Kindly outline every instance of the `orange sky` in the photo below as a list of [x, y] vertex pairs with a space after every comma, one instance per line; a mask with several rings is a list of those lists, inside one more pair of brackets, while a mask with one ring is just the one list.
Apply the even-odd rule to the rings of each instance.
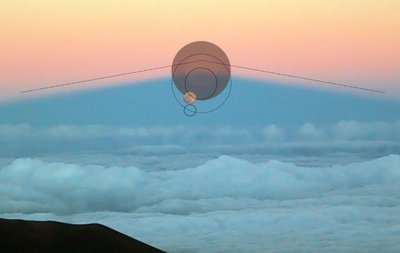
[[[115, 1], [89, 0], [83, 1], [55, 0], [3, 0], [0, 5], [0, 71], [0, 100], [20, 96], [17, 91], [149, 67], [171, 64], [174, 55], [181, 47], [190, 42], [200, 40], [210, 41], [224, 49], [233, 64], [250, 66], [298, 75], [302, 75], [339, 82], [351, 83], [363, 87], [385, 90], [389, 96], [400, 96], [400, 1], [355, 0], [337, 1], [285, 0], [261, 1], [185, 1], [181, 0], [159, 1]], [[121, 81], [148, 78], [149, 73], [106, 81], [109, 85]], [[270, 76], [233, 69], [233, 74], [237, 74], [272, 79]], [[169, 69], [152, 72], [151, 75], [169, 75]], [[97, 87], [103, 83], [88, 83], [86, 87]], [[59, 89], [55, 92], [62, 92], [73, 88], [73, 87]]]

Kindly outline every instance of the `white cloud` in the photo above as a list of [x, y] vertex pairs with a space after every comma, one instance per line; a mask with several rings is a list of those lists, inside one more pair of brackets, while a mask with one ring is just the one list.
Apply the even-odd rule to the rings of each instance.
[[388, 122], [372, 122], [342, 121], [332, 125], [318, 126], [309, 122], [294, 129], [286, 129], [276, 125], [245, 127], [221, 126], [177, 126], [163, 127], [159, 126], [149, 127], [124, 127], [95, 125], [81, 126], [74, 126], [62, 125], [45, 128], [41, 127], [33, 127], [25, 124], [17, 125], [0, 125], [0, 157], [38, 157], [66, 153], [104, 153], [142, 155], [162, 154], [162, 155], [190, 153], [210, 155], [210, 149], [214, 152], [209, 158], [213, 158], [221, 154], [245, 155], [262, 154], [281, 154], [293, 156], [323, 156], [327, 159], [328, 154], [352, 154], [355, 158], [360, 157], [374, 158], [400, 152], [400, 121]]
[[276, 139], [284, 141], [284, 137], [290, 136], [290, 141], [303, 140], [324, 140], [328, 141], [337, 140], [400, 140], [400, 121], [388, 122], [369, 122], [347, 121], [341, 121], [332, 125], [320, 126], [310, 123], [306, 123], [298, 127], [296, 131], [282, 128], [273, 124], [267, 126], [253, 127], [213, 126], [177, 126], [163, 127], [159, 126], [149, 127], [128, 127], [93, 125], [81, 126], [61, 125], [50, 127], [33, 127], [26, 124], [12, 125], [0, 125], [0, 138], [4, 139], [16, 141], [26, 138], [30, 140], [80, 140], [109, 138], [116, 139], [147, 139], [157, 140], [161, 142], [171, 140], [184, 143], [190, 143], [194, 140], [199, 141], [205, 141], [205, 135], [211, 140], [220, 139], [245, 142], [248, 141], [253, 142], [258, 140], [260, 135], [268, 139]]
[[270, 125], [261, 129], [262, 134], [266, 139], [267, 140], [282, 140], [284, 136], [284, 130], [280, 128], [275, 125]]
[[11, 140], [15, 141], [18, 138], [25, 138], [32, 134], [32, 129], [29, 125], [25, 124], [12, 125], [6, 124], [0, 124], [0, 136], [1, 140]]
[[377, 158], [391, 154], [400, 154], [400, 121], [394, 122], [375, 122], [365, 123], [353, 121], [343, 121], [332, 125], [320, 126], [308, 123], [296, 128], [287, 129], [274, 125], [246, 127], [221, 126], [217, 127], [192, 126], [148, 127], [123, 127], [94, 125], [84, 126], [56, 126], [47, 128], [30, 126], [25, 124], [17, 125], [0, 125], [0, 164], [19, 157], [26, 157], [37, 158], [43, 161], [67, 162], [85, 165], [90, 163], [105, 166], [135, 166], [144, 169], [166, 169], [173, 170], [196, 166], [206, 161], [222, 155], [229, 155], [243, 158], [253, 162], [261, 162], [272, 159], [303, 165], [316, 167], [360, 161]]
[[49, 163], [34, 159], [19, 159], [0, 169], [0, 212], [2, 217], [22, 218], [43, 220], [52, 219], [75, 223], [88, 222], [100, 222], [170, 252], [353, 252], [399, 252], [400, 233], [400, 155], [393, 155], [374, 160], [340, 166], [312, 168], [274, 161], [258, 164], [227, 156], [223, 156], [194, 167], [177, 170], [146, 171], [136, 167], [109, 167], [60, 163]]
[[305, 124], [301, 126], [299, 130], [299, 134], [300, 138], [307, 140], [320, 140], [324, 138], [325, 136], [324, 132], [322, 129], [318, 129], [314, 124], [310, 123], [305, 123]]
[[[308, 123], [293, 129], [286, 129], [275, 125], [252, 127], [219, 126], [127, 127], [93, 125], [83, 126], [62, 125], [46, 128], [27, 125], [0, 125], [0, 216], [43, 220], [52, 219], [69, 222], [99, 222], [171, 252], [399, 252], [400, 230], [400, 155], [392, 155], [368, 161], [372, 157], [379, 157], [388, 154], [400, 154], [400, 122], [372, 122], [342, 121], [332, 125], [319, 125]], [[33, 157], [12, 159], [16, 156]], [[310, 164], [314, 167], [295, 164]]]
[[332, 135], [337, 139], [346, 140], [400, 140], [400, 121], [396, 121], [391, 123], [387, 122], [374, 122], [366, 123], [354, 121], [340, 121], [331, 128]]
[[[244, 160], [225, 156], [207, 162], [199, 166], [178, 170], [145, 171], [135, 167], [107, 167], [91, 165], [82, 166], [74, 164], [56, 163], [46, 163], [39, 160], [29, 159], [18, 159], [0, 170], [0, 177], [2, 204], [0, 208], [0, 212], [21, 212], [20, 207], [26, 204], [24, 210], [30, 207], [32, 202], [37, 204], [30, 212], [42, 212], [71, 213], [91, 211], [129, 211], [142, 209], [148, 211], [160, 212], [170, 203], [173, 207], [177, 203], [185, 209], [186, 205], [198, 200], [223, 199], [283, 200], [320, 197], [333, 190], [344, 190], [351, 191], [357, 188], [367, 188], [371, 186], [380, 185], [387, 188], [400, 183], [400, 156], [393, 155], [373, 161], [329, 168], [313, 168], [299, 167], [292, 164], [275, 161], [270, 161], [266, 163], [254, 164]], [[193, 212], [202, 211], [191, 208]], [[186, 210], [177, 210], [178, 214]]]

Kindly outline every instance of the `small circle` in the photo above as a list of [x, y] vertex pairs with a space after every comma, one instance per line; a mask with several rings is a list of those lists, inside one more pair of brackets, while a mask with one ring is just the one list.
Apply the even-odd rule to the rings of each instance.
[[196, 102], [197, 98], [197, 95], [193, 92], [189, 92], [185, 93], [183, 97], [184, 101], [188, 104], [192, 104]]
[[185, 115], [190, 117], [195, 115], [197, 112], [197, 107], [192, 104], [187, 104], [189, 105], [184, 106], [183, 111]]
[[185, 87], [186, 93], [191, 92], [196, 93], [196, 99], [201, 100], [205, 100], [211, 98], [217, 90], [218, 86], [218, 80], [215, 74], [210, 69], [203, 67], [198, 67], [191, 70], [187, 75], [185, 79]]

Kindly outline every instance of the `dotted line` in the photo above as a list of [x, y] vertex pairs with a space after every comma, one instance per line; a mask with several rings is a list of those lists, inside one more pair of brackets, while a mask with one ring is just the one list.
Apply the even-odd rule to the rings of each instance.
[[327, 84], [332, 85], [349, 88], [361, 90], [365, 91], [378, 93], [385, 94], [385, 92], [384, 91], [367, 88], [346, 84], [327, 81], [301, 76], [288, 74], [277, 72], [248, 67], [236, 65], [229, 65], [232, 67], [249, 70], [259, 72], [276, 75], [293, 78], [309, 81]]
[[[26, 90], [20, 91], [21, 94], [26, 93], [41, 91], [49, 89], [58, 88], [62, 87], [67, 86], [85, 83], [90, 82], [107, 79], [136, 74], [146, 72], [163, 69], [168, 68], [170, 68], [179, 64], [171, 64], [173, 65], [168, 65], [150, 68], [134, 71], [110, 75], [94, 78], [77, 81], [73, 82], [63, 83], [61, 84], [48, 86], [37, 88]], [[204, 60], [199, 60], [190, 62], [188, 62], [180, 64], [189, 64], [198, 62], [202, 62]]]
[[49, 86], [26, 90], [21, 91], [20, 93], [26, 93], [40, 91], [67, 86], [79, 84], [84, 83], [101, 80], [113, 78], [118, 77], [135, 74], [145, 72], [157, 70], [171, 67], [171, 65], [167, 65], [169, 66], [163, 66], [151, 68], [140, 70], [129, 72], [122, 73], [110, 75], [94, 78], [88, 79], [72, 82]]
[[[227, 64], [205, 60], [198, 60], [177, 64], [168, 65], [150, 68], [134, 71], [116, 74], [99, 77], [72, 82], [65, 83], [43, 87], [20, 91], [21, 94], [34, 92], [57, 88], [79, 84], [118, 77], [136, 74], [146, 72], [168, 68], [181, 65], [195, 63], [200, 62], [204, 62], [224, 65], [242, 69], [265, 73], [275, 75], [287, 77], [309, 81], [314, 82], [337, 86], [349, 88], [356, 89], [368, 92], [372, 92], [376, 93], [385, 94], [386, 92], [379, 90], [367, 88], [346, 84], [328, 81], [322, 80], [301, 76], [272, 71], [255, 68], [237, 65], [231, 64]], [[205, 54], [195, 54], [198, 55], [207, 55]]]
[[[373, 92], [378, 93], [385, 94], [386, 92], [379, 90], [368, 88], [360, 87], [352, 85], [334, 82], [316, 79], [307, 77], [289, 74], [278, 72], [249, 67], [231, 64], [226, 64], [227, 66], [254, 71], [259, 72], [287, 77], [298, 79], [315, 82], [327, 84], [332, 85], [349, 88], [361, 90], [369, 92]], [[226, 65], [222, 63], [205, 60], [200, 60], [200, 61], [210, 63], [219, 64]], [[187, 63], [182, 63], [185, 64]]]

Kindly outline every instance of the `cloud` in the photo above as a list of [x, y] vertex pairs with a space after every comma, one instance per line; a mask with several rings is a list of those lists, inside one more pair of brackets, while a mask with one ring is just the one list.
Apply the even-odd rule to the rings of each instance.
[[275, 125], [271, 124], [273, 125], [270, 125], [261, 129], [262, 134], [265, 138], [267, 140], [281, 140], [283, 139], [285, 134], [283, 129], [280, 128]]
[[268, 140], [293, 141], [300, 140], [304, 141], [323, 140], [333, 141], [338, 140], [400, 140], [400, 121], [386, 122], [360, 122], [352, 121], [340, 121], [335, 124], [319, 126], [309, 122], [299, 126], [295, 130], [282, 128], [273, 124], [265, 126], [253, 127], [211, 126], [165, 126], [143, 127], [129, 127], [94, 125], [79, 126], [67, 125], [59, 125], [51, 127], [33, 127], [27, 124], [11, 125], [0, 125], [0, 137], [4, 140], [20, 141], [23, 138], [39, 141], [74, 140], [113, 139], [119, 140], [123, 139], [138, 140], [147, 140], [157, 141], [159, 144], [168, 142], [191, 143], [192, 141], [224, 143], [260, 142], [260, 135]]
[[[73, 213], [96, 211], [138, 211], [143, 210], [157, 212], [182, 207], [177, 213], [188, 212], [203, 212], [193, 206], [189, 208], [184, 207], [194, 201], [213, 199], [223, 199], [266, 200], [284, 200], [322, 197], [333, 190], [347, 191], [351, 193], [356, 189], [367, 189], [380, 185], [386, 189], [400, 185], [400, 156], [393, 155], [373, 161], [329, 168], [315, 168], [299, 167], [292, 164], [279, 162], [273, 160], [265, 163], [255, 164], [248, 161], [227, 156], [222, 156], [195, 167], [178, 170], [145, 171], [135, 167], [106, 167], [94, 165], [81, 165], [61, 163], [46, 163], [36, 159], [18, 159], [0, 170], [0, 176], [2, 203], [0, 207], [0, 213], [25, 211], [34, 212]], [[214, 204], [209, 207], [213, 210], [219, 206]]]
[[318, 129], [314, 124], [308, 123], [306, 123], [300, 127], [299, 132], [299, 137], [306, 140], [320, 140], [324, 138], [324, 132], [322, 129]]
[[11, 124], [1, 124], [0, 127], [0, 137], [3, 141], [6, 140], [10, 140], [14, 141], [18, 139], [23, 138], [29, 137], [32, 133], [32, 128], [27, 124], [9, 125]]
[[338, 139], [345, 140], [400, 140], [400, 121], [396, 121], [391, 123], [387, 122], [372, 122], [368, 123], [353, 121], [340, 121], [332, 127], [331, 131], [333, 136]]
[[41, 158], [43, 161], [68, 162], [85, 165], [89, 163], [105, 166], [117, 165], [122, 166], [132, 165], [144, 169], [168, 169], [173, 170], [196, 166], [206, 161], [222, 155], [229, 155], [243, 158], [253, 162], [259, 162], [273, 159], [305, 166], [327, 166], [352, 162], [363, 161], [393, 154], [400, 154], [400, 121], [388, 122], [373, 122], [341, 121], [331, 125], [319, 125], [308, 123], [292, 128], [286, 129], [276, 125], [244, 127], [222, 126], [166, 126], [142, 127], [128, 127], [93, 125], [81, 126], [62, 125], [50, 127], [36, 127], [25, 124], [15, 125], [0, 125], [0, 162], [21, 157]]
[[49, 163], [36, 159], [18, 159], [0, 169], [0, 211], [2, 217], [22, 218], [43, 220], [50, 219], [76, 223], [89, 222], [99, 222], [171, 252], [338, 252], [370, 251], [399, 252], [400, 226], [400, 155], [392, 155], [370, 161], [339, 166], [311, 168], [273, 160], [261, 163], [254, 163], [241, 159], [225, 156], [210, 160], [198, 166], [175, 170], [144, 170], [134, 166], [122, 167], [117, 166], [109, 167], [60, 163]]

